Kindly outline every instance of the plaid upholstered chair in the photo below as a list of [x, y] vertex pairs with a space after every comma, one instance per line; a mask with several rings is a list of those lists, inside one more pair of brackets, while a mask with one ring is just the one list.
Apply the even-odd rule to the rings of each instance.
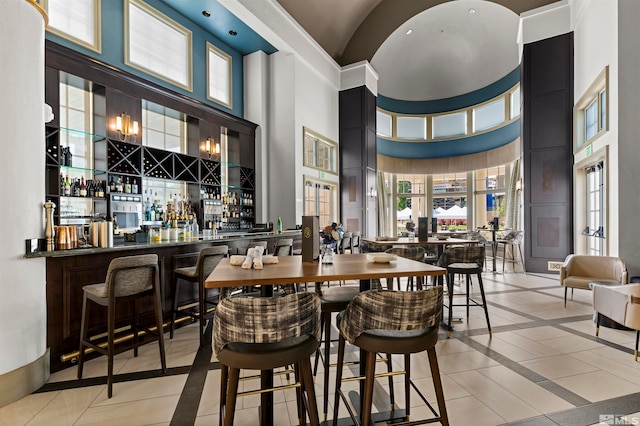
[[[418, 246], [410, 246], [406, 247], [394, 247], [386, 250], [386, 253], [393, 254], [405, 258], [421, 262], [424, 262], [425, 255], [425, 251], [424, 247]], [[414, 277], [408, 277], [407, 289], [413, 290], [414, 286]], [[417, 287], [418, 290], [422, 289], [423, 282], [422, 281], [422, 277], [416, 277]], [[394, 290], [393, 285], [393, 278], [387, 280], [387, 290]], [[398, 278], [398, 290], [400, 290], [400, 278]]]
[[[80, 343], [78, 363], [78, 379], [82, 378], [85, 346], [90, 348], [108, 357], [108, 373], [107, 377], [108, 393], [108, 398], [112, 398], [113, 372], [113, 357], [116, 352], [114, 338], [116, 326], [116, 301], [130, 302], [132, 306], [131, 327], [133, 334], [134, 357], [138, 355], [138, 329], [137, 300], [142, 297], [149, 296], [153, 298], [156, 327], [155, 331], [145, 328], [146, 333], [155, 335], [158, 341], [161, 361], [162, 371], [166, 373], [166, 366], [163, 333], [163, 323], [159, 284], [158, 258], [156, 254], [143, 255], [115, 258], [110, 262], [104, 283], [83, 286], [83, 304], [80, 334]], [[90, 306], [89, 302], [93, 302], [108, 309], [107, 349], [102, 348], [95, 342], [88, 339], [88, 323], [90, 316]], [[131, 349], [130, 345], [123, 349]]]
[[310, 357], [319, 345], [319, 331], [320, 301], [315, 293], [302, 292], [281, 297], [269, 298], [240, 296], [223, 299], [217, 306], [213, 331], [213, 347], [221, 366], [220, 423], [229, 426], [233, 424], [237, 396], [243, 394], [238, 392], [239, 373], [241, 369], [268, 370], [293, 364], [296, 371], [296, 378], [300, 377], [300, 386], [297, 392], [299, 421], [306, 417], [304, 398], [309, 409], [309, 418], [312, 425], [319, 424], [313, 380], [311, 372]]
[[[448, 329], [448, 336], [450, 336], [453, 308], [455, 306], [466, 306], [466, 314], [468, 319], [470, 306], [474, 306], [483, 307], [485, 314], [489, 333], [491, 336], [491, 330], [489, 316], [483, 284], [482, 277], [482, 272], [485, 260], [485, 245], [469, 245], [467, 246], [451, 246], [446, 248], [438, 261], [438, 266], [446, 268], [446, 279], [448, 295], [448, 317], [447, 321]], [[454, 288], [454, 278], [456, 274], [464, 275], [466, 284], [466, 304], [453, 304]], [[481, 293], [482, 302], [481, 303], [472, 298], [470, 293], [471, 275], [476, 275], [479, 283], [479, 289]]]
[[[172, 315], [170, 331], [170, 337], [172, 340], [175, 327], [176, 316], [187, 316], [191, 317], [199, 322], [200, 338], [200, 348], [203, 348], [204, 338], [204, 332], [206, 320], [212, 317], [213, 313], [208, 313], [207, 306], [217, 305], [217, 300], [208, 298], [207, 294], [212, 291], [205, 288], [204, 281], [215, 268], [223, 257], [224, 258], [228, 252], [228, 245], [206, 247], [200, 251], [196, 265], [191, 267], [176, 268], [174, 271], [175, 278], [174, 285], [174, 293], [172, 307]], [[182, 310], [178, 307], [181, 284], [193, 285], [193, 283], [197, 283], [198, 295], [198, 309], [193, 309]]]
[[[411, 405], [409, 398], [411, 385], [437, 417], [418, 421], [411, 419], [411, 424], [431, 423], [440, 421], [442, 425], [448, 425], [448, 420], [440, 375], [435, 348], [437, 341], [442, 308], [442, 287], [434, 287], [427, 290], [410, 292], [398, 291], [372, 290], [363, 292], [356, 296], [345, 311], [340, 314], [339, 319], [340, 336], [339, 340], [333, 426], [337, 425], [337, 419], [340, 399], [346, 399], [341, 389], [342, 371], [346, 341], [358, 347], [366, 353], [366, 368], [362, 409], [362, 423], [353, 419], [355, 424], [370, 425], [371, 419], [376, 353], [404, 354], [405, 372], [405, 412], [408, 421]], [[439, 415], [411, 380], [410, 375], [411, 370], [410, 365], [411, 354], [427, 350], [438, 406]]]

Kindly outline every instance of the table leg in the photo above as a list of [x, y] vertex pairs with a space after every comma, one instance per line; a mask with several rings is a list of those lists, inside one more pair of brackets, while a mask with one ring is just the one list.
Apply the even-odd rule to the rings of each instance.
[[[261, 406], [260, 408], [261, 418], [260, 425], [273, 425], [273, 395], [271, 392], [261, 393]], [[261, 389], [273, 388], [273, 370], [263, 370], [261, 373]], [[269, 285], [261, 285], [261, 297], [273, 297], [273, 286]]]

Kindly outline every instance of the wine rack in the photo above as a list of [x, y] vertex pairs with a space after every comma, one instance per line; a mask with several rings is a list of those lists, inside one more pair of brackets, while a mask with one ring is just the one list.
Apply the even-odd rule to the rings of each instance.
[[220, 164], [221, 163], [205, 159], [200, 159], [200, 179], [202, 184], [208, 185], [219, 186], [221, 178], [221, 171]]
[[144, 176], [148, 177], [164, 179], [174, 179], [174, 153], [167, 151], [145, 147], [144, 150]]
[[107, 151], [107, 161], [108, 171], [111, 173], [134, 175], [141, 175], [141, 160], [142, 150], [140, 145], [136, 145], [124, 142], [109, 140]]
[[254, 171], [255, 170], [243, 167], [240, 167], [240, 187], [244, 189], [254, 190]]
[[45, 127], [46, 137], [46, 155], [45, 162], [46, 166], [51, 166], [56, 167], [60, 164], [59, 161], [59, 146], [58, 142], [59, 140], [58, 136], [59, 132], [59, 129], [50, 127]]
[[198, 158], [176, 153], [174, 154], [174, 158], [175, 180], [179, 180], [196, 183], [199, 181], [199, 163]]

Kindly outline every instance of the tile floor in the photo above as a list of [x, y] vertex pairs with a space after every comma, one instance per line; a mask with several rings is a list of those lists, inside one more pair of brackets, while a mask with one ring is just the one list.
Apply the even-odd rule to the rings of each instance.
[[[633, 361], [634, 332], [601, 328], [600, 337], [596, 339], [592, 319], [591, 292], [578, 290], [565, 310], [562, 301], [563, 289], [559, 286], [557, 276], [516, 273], [497, 274], [485, 273], [484, 278], [493, 333], [489, 337], [482, 308], [471, 308], [471, 317], [456, 324], [450, 338], [443, 332], [436, 347], [451, 425], [559, 425], [640, 424], [640, 364]], [[191, 325], [179, 329], [172, 341], [166, 336], [167, 374], [161, 375], [156, 343], [145, 345], [135, 359], [131, 351], [118, 355], [114, 367], [117, 377], [112, 399], [106, 397], [106, 363], [103, 356], [86, 363], [84, 380], [77, 380], [75, 366], [53, 374], [48, 383], [39, 391], [0, 409], [0, 425], [202, 425], [217, 424], [220, 371], [214, 355], [208, 349], [198, 352], [198, 327]], [[274, 399], [274, 424], [279, 425], [297, 425], [294, 391], [278, 391]], [[418, 388], [435, 406], [435, 398], [426, 354], [418, 354], [413, 357], [412, 376]], [[239, 398], [235, 425], [258, 425], [259, 396]], [[376, 411], [388, 412], [388, 381], [382, 380], [376, 386], [374, 401]], [[430, 415], [426, 407], [415, 394], [412, 398], [412, 420]], [[322, 412], [322, 370], [320, 366], [316, 384], [317, 399]], [[340, 404], [340, 424], [351, 424], [346, 409]], [[396, 400], [402, 408], [404, 398], [401, 387], [396, 385]], [[330, 388], [330, 414], [333, 408], [333, 383]], [[345, 390], [355, 389], [357, 384], [343, 384]], [[244, 382], [240, 385], [246, 389], [256, 384]], [[464, 308], [457, 308], [455, 313], [464, 316]], [[358, 353], [351, 347], [350, 356]]]

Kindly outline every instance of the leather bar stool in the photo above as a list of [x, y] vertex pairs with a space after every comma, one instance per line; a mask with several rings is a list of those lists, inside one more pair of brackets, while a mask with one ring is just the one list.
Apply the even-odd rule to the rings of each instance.
[[[468, 245], [470, 246], [451, 247], [447, 247], [438, 261], [438, 265], [447, 269], [446, 274], [446, 279], [448, 294], [448, 317], [447, 321], [448, 337], [450, 337], [453, 308], [455, 306], [465, 306], [467, 318], [469, 317], [469, 310], [470, 306], [482, 307], [485, 313], [488, 331], [491, 337], [491, 329], [488, 310], [482, 278], [482, 272], [485, 260], [485, 247], [482, 245]], [[466, 290], [466, 303], [462, 304], [453, 304], [454, 290], [454, 276], [457, 274], [465, 276]], [[481, 303], [472, 298], [470, 293], [471, 275], [476, 275], [477, 277], [482, 300]]]
[[[338, 317], [340, 334], [333, 419], [333, 426], [337, 425], [340, 399], [346, 399], [341, 389], [342, 373], [346, 341], [358, 347], [365, 353], [365, 361], [364, 394], [360, 396], [362, 400], [362, 422], [352, 419], [355, 424], [370, 425], [375, 375], [375, 361], [377, 353], [398, 354], [404, 355], [405, 370], [395, 374], [404, 374], [406, 424], [413, 425], [436, 422], [448, 425], [447, 413], [435, 348], [437, 341], [442, 309], [442, 287], [433, 287], [426, 290], [408, 292], [400, 291], [370, 290], [358, 294], [344, 311]], [[438, 407], [438, 413], [411, 380], [411, 354], [427, 351]], [[410, 400], [411, 386], [436, 417], [422, 420], [409, 419], [411, 406]]]
[[[80, 329], [80, 342], [78, 364], [78, 378], [82, 379], [85, 347], [88, 347], [108, 357], [107, 378], [108, 398], [112, 398], [113, 376], [113, 358], [115, 354], [133, 348], [135, 357], [138, 353], [138, 348], [141, 344], [139, 340], [139, 330], [143, 330], [147, 333], [155, 335], [159, 347], [162, 371], [166, 373], [166, 365], [163, 332], [163, 320], [159, 285], [158, 256], [154, 254], [143, 255], [115, 258], [110, 262], [104, 283], [87, 285], [83, 287], [83, 300], [82, 317]], [[116, 316], [116, 303], [131, 302], [132, 310], [131, 329], [133, 333], [133, 344], [120, 349], [116, 353], [115, 342]], [[102, 348], [96, 343], [88, 339], [88, 333], [91, 303], [87, 302], [92, 302], [107, 309], [107, 349]], [[155, 330], [141, 327], [138, 322], [138, 302], [141, 297], [152, 297], [154, 306]]]
[[[315, 293], [304, 292], [275, 298], [250, 297], [242, 296], [223, 299], [218, 305], [214, 321], [213, 338], [213, 347], [221, 367], [220, 414], [220, 423], [228, 426], [233, 425], [237, 396], [243, 396], [238, 391], [240, 369], [268, 370], [293, 364], [300, 382], [295, 384], [297, 392], [299, 423], [304, 424], [306, 406], [312, 426], [319, 424], [313, 379], [311, 372], [310, 356], [314, 353], [319, 344], [319, 331], [320, 301]], [[263, 391], [272, 391], [280, 389], [275, 388]], [[262, 418], [262, 423], [268, 422]]]
[[[170, 338], [173, 338], [175, 327], [175, 321], [178, 316], [188, 316], [199, 322], [200, 340], [200, 348], [202, 348], [204, 343], [204, 332], [206, 321], [214, 315], [208, 313], [207, 306], [216, 306], [217, 300], [208, 299], [207, 294], [212, 291], [205, 288], [204, 282], [208, 276], [218, 264], [228, 253], [228, 248], [225, 244], [221, 246], [214, 246], [205, 248], [200, 251], [196, 265], [191, 267], [177, 268], [174, 271], [175, 276], [174, 285], [174, 294], [172, 308], [172, 315], [170, 331]], [[181, 286], [186, 284], [193, 287], [193, 283], [197, 283], [198, 297], [198, 304], [197, 308], [179, 309], [178, 305]]]

